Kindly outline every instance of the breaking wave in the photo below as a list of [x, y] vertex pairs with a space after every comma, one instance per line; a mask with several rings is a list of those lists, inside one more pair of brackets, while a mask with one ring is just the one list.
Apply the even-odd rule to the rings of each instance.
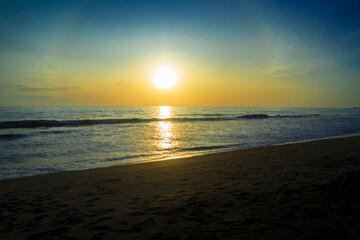
[[[199, 117], [157, 118], [139, 119], [141, 118], [115, 119], [94, 119], [72, 120], [32, 120], [10, 121], [6, 121], [0, 122], [0, 129], [15, 128], [37, 128], [44, 127], [42, 128], [61, 127], [76, 127], [89, 126], [103, 124], [128, 124], [145, 123], [162, 121], [179, 122], [211, 121], [224, 121], [245, 120], [249, 120], [275, 118], [298, 118], [315, 117], [320, 116], [319, 114], [301, 115], [278, 115], [256, 114], [251, 114], [236, 116], [216, 115], [212, 115], [208, 114], [210, 115], [206, 117]], [[12, 136], [4, 136], [4, 138], [10, 137]]]
[[27, 137], [27, 134], [4, 134], [0, 135], [0, 141], [3, 140], [9, 141], [10, 140], [15, 140], [21, 138]]

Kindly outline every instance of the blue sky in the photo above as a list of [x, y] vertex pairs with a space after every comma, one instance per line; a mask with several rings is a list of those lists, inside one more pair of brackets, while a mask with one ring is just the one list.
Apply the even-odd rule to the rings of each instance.
[[[294, 106], [348, 107], [360, 105], [360, 67], [360, 3], [356, 1], [239, 1], [231, 0], [179, 1], [22, 1], [0, 1], [0, 105], [157, 105], [162, 103], [156, 100], [158, 95], [167, 95], [145, 87], [147, 70], [158, 61], [168, 61], [178, 66], [183, 76], [182, 86], [168, 98], [169, 104], [178, 105]], [[126, 94], [147, 95], [142, 99], [134, 99]], [[95, 98], [99, 101], [89, 101]]]

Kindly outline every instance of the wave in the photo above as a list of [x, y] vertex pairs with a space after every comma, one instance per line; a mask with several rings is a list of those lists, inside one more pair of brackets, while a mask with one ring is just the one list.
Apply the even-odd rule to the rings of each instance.
[[0, 136], [0, 140], [4, 140], [7, 141], [12, 140], [16, 140], [20, 138], [23, 138], [29, 136], [26, 134], [3, 134], [1, 135]]
[[197, 147], [187, 148], [180, 149], [180, 151], [202, 151], [216, 149], [228, 148], [233, 147], [239, 146], [242, 144], [230, 144], [226, 145], [222, 145], [208, 146], [201, 146]]
[[266, 114], [247, 114], [249, 115], [238, 116], [237, 118], [252, 119], [258, 119], [267, 118], [270, 116]]
[[22, 138], [31, 137], [39, 135], [44, 135], [61, 134], [68, 133], [75, 130], [65, 130], [58, 131], [60, 130], [57, 130], [53, 131], [43, 131], [30, 133], [24, 134], [0, 134], [0, 141], [10, 141], [17, 140]]
[[201, 116], [226, 116], [223, 114], [198, 114]]
[[48, 127], [46, 128], [53, 127], [73, 127], [93, 125], [102, 124], [110, 124], [133, 123], [137, 123], [149, 121], [149, 119], [139, 119], [135, 118], [133, 119], [95, 119], [89, 120], [91, 119], [79, 120], [67, 120], [63, 121], [51, 120], [32, 120], [14, 121], [10, 121], [0, 122], [0, 129], [13, 128], [31, 128]]
[[318, 114], [307, 114], [301, 115], [301, 114], [299, 115], [275, 115], [271, 117], [276, 118], [301, 118], [314, 117], [318, 117], [322, 115]]
[[0, 129], [17, 128], [35, 128], [68, 127], [76, 127], [96, 125], [103, 124], [124, 124], [145, 123], [162, 121], [179, 122], [185, 122], [208, 121], [221, 121], [248, 120], [254, 119], [281, 118], [295, 118], [314, 117], [319, 116], [319, 114], [301, 115], [273, 115], [273, 116], [265, 114], [251, 114], [236, 116], [225, 116], [221, 115], [214, 115], [210, 117], [193, 117], [157, 118], [147, 118], [142, 119], [138, 118], [120, 119], [95, 119], [73, 120], [33, 120], [11, 121], [6, 121], [0, 122]]
[[109, 162], [115, 161], [119, 161], [128, 159], [139, 158], [149, 157], [152, 155], [150, 154], [141, 154], [137, 155], [129, 155], [121, 157], [116, 157], [103, 159], [102, 161]]

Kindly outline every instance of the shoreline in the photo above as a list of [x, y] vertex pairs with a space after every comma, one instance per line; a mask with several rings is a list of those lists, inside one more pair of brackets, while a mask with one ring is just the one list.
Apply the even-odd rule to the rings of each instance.
[[141, 161], [129, 163], [123, 163], [114, 165], [95, 168], [78, 170], [70, 171], [64, 171], [40, 174], [25, 176], [14, 177], [10, 178], [0, 179], [0, 183], [5, 180], [18, 179], [36, 177], [36, 176], [45, 175], [57, 174], [61, 173], [74, 172], [89, 171], [99, 169], [117, 167], [132, 165], [151, 163], [156, 162], [163, 161], [167, 161], [176, 159], [191, 158], [201, 156], [221, 153], [234, 152], [250, 149], [265, 148], [269, 147], [286, 145], [303, 143], [333, 139], [343, 138], [354, 137], [360, 136], [360, 133], [354, 133], [350, 134], [340, 135], [335, 136], [315, 138], [296, 141], [292, 141], [288, 142], [272, 144], [273, 145], [259, 146], [251, 147], [234, 149], [222, 150], [221, 149], [207, 152], [203, 152], [191, 154], [186, 154], [177, 156], [160, 158], [148, 159]]
[[[126, 164], [122, 164], [111, 166], [109, 167], [123, 166], [127, 165], [140, 164], [147, 163], [177, 159], [185, 158], [189, 158], [207, 155], [212, 154], [222, 153], [235, 152], [243, 150], [262, 148], [266, 148], [276, 146], [290, 145], [295, 144], [312, 142], [325, 140], [343, 138], [356, 137], [360, 137], [360, 133], [351, 133], [353, 134], [337, 135], [339, 136], [324, 137], [308, 139], [303, 140], [286, 142], [263, 146], [259, 146], [244, 148], [233, 149], [227, 150], [221, 150], [217, 151], [215, 150], [212, 152], [208, 152], [196, 154], [185, 155], [174, 157], [169, 157], [156, 159], [148, 161], [147, 160], [133, 163]], [[85, 170], [79, 170], [82, 171], [87, 171]], [[93, 170], [91, 169], [86, 169], [89, 170]]]
[[360, 136], [311, 141], [310, 142], [244, 149], [234, 151], [210, 153], [205, 155], [139, 164], [123, 165], [87, 170], [46, 174], [20, 178], [6, 179], [0, 181], [0, 212], [2, 216], [0, 227], [0, 239], [134, 239], [286, 239], [355, 239], [360, 236], [359, 207], [360, 187]]

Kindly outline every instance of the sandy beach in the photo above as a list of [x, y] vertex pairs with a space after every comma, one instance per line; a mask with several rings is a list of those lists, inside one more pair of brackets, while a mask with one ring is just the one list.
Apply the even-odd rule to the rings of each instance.
[[303, 143], [257, 148], [163, 161], [74, 172], [59, 173], [0, 181], [0, 239], [359, 239], [360, 232], [360, 137], [348, 137]]

